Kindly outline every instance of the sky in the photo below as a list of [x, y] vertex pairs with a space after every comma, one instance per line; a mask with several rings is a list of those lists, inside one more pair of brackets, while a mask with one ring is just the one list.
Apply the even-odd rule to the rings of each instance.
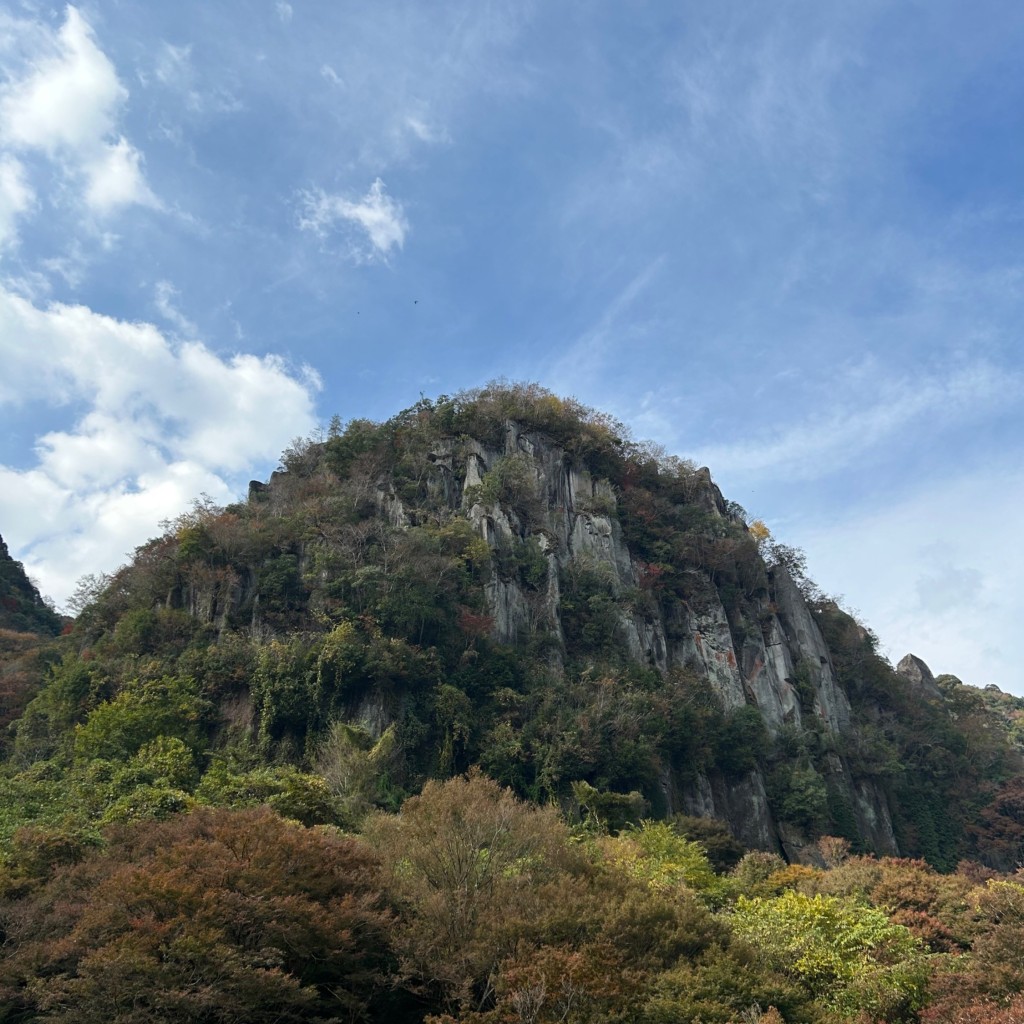
[[635, 434], [708, 466], [724, 493], [808, 555], [809, 574], [872, 627], [892, 660], [912, 651], [939, 672], [1024, 695], [1016, 648], [1024, 615], [1024, 338], [1024, 6], [1000, 0], [783, 0], [765, 5], [713, 0], [435, 0], [180, 0], [173, 4], [104, 0], [72, 6], [13, 0], [0, 4], [0, 534], [59, 606], [83, 574], [112, 570], [203, 492], [222, 504], [243, 497], [249, 478], [267, 479], [286, 445], [332, 417], [384, 419], [418, 400], [503, 378], [533, 381], [618, 416]]

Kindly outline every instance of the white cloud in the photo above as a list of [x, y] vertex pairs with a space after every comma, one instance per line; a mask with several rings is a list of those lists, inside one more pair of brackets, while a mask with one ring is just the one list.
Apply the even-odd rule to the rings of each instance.
[[446, 129], [433, 127], [420, 118], [410, 115], [405, 118], [405, 126], [419, 141], [427, 143], [447, 143], [452, 141]]
[[87, 263], [87, 259], [80, 243], [73, 239], [68, 244], [65, 251], [62, 255], [42, 260], [41, 265], [48, 273], [62, 277], [70, 288], [77, 290], [83, 279]]
[[156, 207], [160, 205], [146, 183], [140, 169], [142, 154], [121, 137], [115, 144], [104, 146], [94, 159], [85, 164], [87, 183], [85, 197], [90, 209], [105, 215], [120, 206], [135, 204]]
[[142, 155], [117, 129], [118, 116], [129, 95], [109, 58], [100, 50], [92, 29], [78, 9], [68, 5], [64, 23], [57, 32], [41, 31], [39, 25], [15, 23], [29, 52], [21, 75], [11, 74], [0, 89], [0, 140], [12, 151], [39, 151], [55, 162], [67, 179], [83, 183], [82, 197], [91, 212], [104, 215], [129, 204], [158, 205], [141, 172]]
[[402, 205], [387, 194], [384, 182], [378, 177], [360, 201], [353, 201], [318, 189], [301, 194], [300, 227], [323, 236], [341, 221], [357, 226], [364, 231], [372, 247], [372, 253], [386, 258], [393, 247], [402, 248], [409, 228]]
[[275, 5], [276, 12], [281, 22], [285, 24], [289, 23], [293, 19], [294, 11], [292, 5], [284, 0], [278, 0]]
[[12, 157], [0, 157], [0, 252], [16, 243], [17, 237], [17, 221], [20, 215], [30, 208], [35, 200], [35, 194], [28, 182], [22, 164]]
[[50, 52], [29, 63], [32, 69], [26, 77], [9, 85], [0, 105], [7, 141], [27, 148], [38, 148], [53, 154], [60, 150], [87, 150], [114, 131], [116, 111], [128, 97], [127, 91], [119, 81], [114, 67], [98, 46], [91, 28], [76, 8], [69, 5], [65, 22], [48, 47]]
[[0, 357], [6, 370], [0, 382], [0, 406], [34, 401], [85, 405], [85, 411], [66, 429], [51, 431], [37, 440], [35, 465], [21, 469], [0, 466], [0, 516], [5, 538], [58, 602], [66, 598], [80, 574], [117, 567], [128, 551], [154, 533], [159, 520], [179, 513], [203, 490], [220, 502], [234, 498], [254, 468], [276, 458], [294, 435], [307, 433], [314, 423], [313, 396], [320, 383], [311, 369], [293, 370], [277, 357], [242, 354], [224, 358], [197, 341], [176, 345], [151, 324], [121, 322], [81, 306], [53, 305], [43, 309], [0, 287]]

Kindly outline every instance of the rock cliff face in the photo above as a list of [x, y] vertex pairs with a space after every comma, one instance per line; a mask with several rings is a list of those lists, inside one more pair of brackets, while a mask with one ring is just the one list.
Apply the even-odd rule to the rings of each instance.
[[[653, 669], [670, 681], [676, 673], [701, 682], [727, 714], [755, 710], [774, 746], [795, 745], [804, 751], [801, 786], [841, 809], [863, 844], [881, 854], [899, 853], [891, 810], [883, 788], [851, 763], [847, 752], [859, 746], [848, 697], [839, 683], [828, 646], [800, 588], [782, 564], [769, 569], [756, 555], [750, 568], [756, 581], [736, 590], [700, 566], [684, 569], [685, 597], [661, 602], [652, 596], [659, 567], [639, 556], [626, 539], [631, 516], [622, 506], [622, 491], [545, 434], [506, 419], [500, 435], [485, 443], [464, 434], [435, 439], [423, 461], [418, 499], [405, 492], [387, 469], [363, 482], [363, 498], [378, 531], [408, 532], [431, 516], [464, 518], [492, 552], [492, 568], [483, 588], [493, 639], [513, 646], [542, 642], [550, 670], [559, 674], [570, 656], [566, 627], [566, 588], [582, 577], [598, 581], [612, 610], [604, 626], [611, 641], [635, 663]], [[785, 810], [786, 796], [766, 764], [730, 773], [669, 758], [661, 766], [656, 795], [659, 812], [719, 818], [748, 846], [783, 852], [790, 860], [814, 860], [817, 855], [806, 828]], [[164, 602], [222, 630], [247, 619], [253, 637], [270, 637], [274, 626], [265, 621], [268, 580], [283, 571], [280, 557], [271, 565], [235, 565], [231, 571], [201, 572], [179, 584]], [[685, 507], [709, 535], [747, 539], [745, 524], [720, 493], [707, 469], [686, 472]], [[382, 690], [364, 694], [349, 712], [377, 736], [407, 708], [399, 692]], [[250, 485], [248, 506], [287, 516], [294, 471], [275, 473], [269, 482]], [[305, 540], [291, 548], [295, 580], [318, 573], [322, 586], [330, 588], [329, 570], [315, 568], [317, 543]], [[942, 699], [929, 670], [917, 658], [901, 661], [900, 671], [927, 700]], [[528, 547], [538, 559], [529, 586], [518, 573], [503, 571], [501, 553]]]
[[[461, 511], [492, 550], [533, 541], [547, 562], [543, 586], [526, 588], [521, 581], [494, 571], [485, 589], [495, 639], [512, 644], [540, 636], [549, 637], [556, 665], [564, 652], [562, 585], [573, 573], [585, 571], [606, 581], [617, 602], [618, 636], [634, 660], [666, 673], [683, 669], [704, 679], [725, 709], [756, 708], [772, 738], [785, 731], [813, 731], [823, 744], [850, 731], [850, 704], [835, 678], [827, 645], [797, 585], [781, 566], [771, 573], [769, 592], [745, 603], [742, 616], [731, 618], [713, 585], [700, 588], [701, 599], [687, 601], [674, 610], [671, 622], [655, 604], [639, 605], [624, 598], [637, 593], [650, 570], [624, 542], [615, 489], [609, 481], [596, 476], [543, 435], [507, 421], [501, 446], [487, 446], [469, 438], [441, 442], [431, 451], [429, 488], [443, 503]], [[695, 778], [680, 764], [664, 770], [660, 785], [666, 810], [727, 820], [737, 837], [750, 846], [783, 851], [793, 859], [813, 857], [799, 829], [775, 821], [762, 772], [754, 769], [741, 778], [701, 772]], [[886, 799], [870, 780], [855, 778], [841, 755], [829, 756], [830, 776], [825, 782], [850, 806], [861, 834], [880, 854], [898, 852]], [[706, 469], [693, 474], [691, 502], [709, 516], [729, 521], [727, 506]], [[407, 509], [385, 479], [377, 490], [381, 515], [398, 528], [414, 524], [416, 509]], [[510, 466], [515, 469], [519, 501], [488, 495], [487, 481]], [[267, 485], [254, 488], [257, 499], [266, 500]]]
[[328, 729], [341, 720], [376, 742], [389, 730], [397, 746], [390, 792], [415, 793], [427, 778], [461, 772], [476, 764], [526, 797], [572, 805], [582, 791], [652, 813], [719, 818], [746, 844], [813, 862], [818, 835], [837, 834], [879, 854], [921, 855], [947, 868], [972, 852], [978, 812], [1017, 768], [1007, 729], [970, 687], [935, 681], [922, 661], [909, 656], [896, 671], [877, 655], [871, 633], [827, 599], [808, 601], [800, 554], [747, 527], [742, 509], [723, 499], [709, 472], [620, 437], [612, 420], [544, 393], [515, 387], [423, 402], [382, 424], [354, 420], [342, 432], [292, 448], [268, 483], [252, 482], [247, 502], [221, 509], [199, 507], [137, 553], [92, 617], [90, 644], [112, 629], [115, 649], [130, 649], [129, 636], [151, 646], [214, 643], [240, 662], [230, 673], [212, 653], [225, 722], [243, 729], [266, 757], [309, 765]]

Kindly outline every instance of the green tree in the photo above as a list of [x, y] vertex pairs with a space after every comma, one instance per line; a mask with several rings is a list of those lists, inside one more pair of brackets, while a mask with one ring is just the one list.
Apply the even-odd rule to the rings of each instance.
[[619, 836], [617, 858], [630, 875], [658, 889], [669, 890], [681, 885], [691, 889], [710, 905], [721, 905], [730, 891], [728, 881], [715, 873], [704, 849], [698, 842], [685, 838], [667, 822], [647, 820]]
[[920, 944], [905, 927], [893, 923], [883, 911], [848, 897], [811, 896], [788, 889], [775, 899], [740, 896], [731, 920], [737, 934], [751, 944], [768, 963], [803, 984], [815, 998], [846, 1019], [862, 1013], [888, 1021], [910, 1020], [922, 1004], [927, 974], [925, 956]]
[[199, 686], [193, 679], [174, 676], [164, 676], [154, 680], [132, 680], [113, 698], [97, 706], [74, 732], [74, 752], [77, 758], [86, 761], [96, 759], [127, 761], [144, 745], [162, 736], [177, 737], [194, 748], [201, 746], [202, 724], [211, 707], [200, 695]]

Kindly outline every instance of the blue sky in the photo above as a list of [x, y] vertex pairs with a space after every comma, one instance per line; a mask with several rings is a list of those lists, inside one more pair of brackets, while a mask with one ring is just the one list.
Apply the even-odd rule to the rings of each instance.
[[84, 572], [112, 569], [201, 491], [228, 502], [273, 468], [284, 445], [332, 416], [384, 418], [418, 399], [500, 378], [530, 379], [618, 415], [635, 433], [708, 465], [720, 486], [785, 541], [806, 548], [814, 578], [866, 618], [894, 660], [909, 650], [964, 680], [1024, 693], [1014, 650], [1024, 614], [1021, 512], [1024, 502], [1024, 129], [1024, 7], [1000, 0], [903, 2], [486, 2], [98, 2], [66, 7], [14, 0], [0, 12], [0, 533], [59, 604]]

